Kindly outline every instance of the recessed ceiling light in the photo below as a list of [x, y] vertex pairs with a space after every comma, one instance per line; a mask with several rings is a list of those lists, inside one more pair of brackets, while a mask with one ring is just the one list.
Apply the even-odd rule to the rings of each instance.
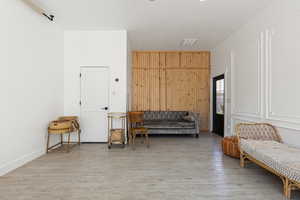
[[200, 0], [200, 2], [205, 2], [207, 0]]

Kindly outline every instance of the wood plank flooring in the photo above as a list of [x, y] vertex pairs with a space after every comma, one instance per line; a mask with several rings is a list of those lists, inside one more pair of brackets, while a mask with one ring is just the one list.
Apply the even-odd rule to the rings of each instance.
[[[223, 156], [220, 149], [220, 138], [207, 133], [201, 135], [199, 139], [187, 136], [177, 137], [151, 137], [151, 146], [148, 150], [144, 145], [138, 144], [135, 151], [130, 148], [123, 149], [119, 148], [107, 149], [107, 145], [101, 144], [84, 144], [79, 147], [75, 147], [70, 153], [50, 153], [0, 178], [0, 200], [7, 200], [241, 200], [279, 200], [284, 199], [282, 195], [282, 185], [280, 179], [267, 172], [254, 164], [248, 164], [245, 169], [240, 168], [238, 160]], [[293, 199], [300, 199], [300, 192], [293, 192]]]

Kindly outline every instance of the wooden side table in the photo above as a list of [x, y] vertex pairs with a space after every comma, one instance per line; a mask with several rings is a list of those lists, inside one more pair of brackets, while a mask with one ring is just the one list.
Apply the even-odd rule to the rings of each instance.
[[126, 139], [126, 121], [127, 117], [126, 113], [108, 113], [108, 148], [110, 149], [113, 143], [114, 144], [120, 144], [124, 146], [122, 147], [125, 147]]

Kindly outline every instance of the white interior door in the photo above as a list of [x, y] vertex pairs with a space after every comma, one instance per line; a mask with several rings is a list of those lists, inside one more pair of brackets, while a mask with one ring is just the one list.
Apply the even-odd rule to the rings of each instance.
[[108, 68], [102, 67], [95, 67], [91, 68], [87, 67], [81, 67], [81, 112], [82, 136], [82, 142], [107, 142], [107, 114], [109, 107], [109, 72]]

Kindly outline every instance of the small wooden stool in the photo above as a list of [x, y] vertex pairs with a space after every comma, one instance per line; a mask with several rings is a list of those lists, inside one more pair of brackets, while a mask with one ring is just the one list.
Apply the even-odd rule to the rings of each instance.
[[238, 138], [236, 136], [233, 136], [229, 137], [225, 137], [222, 141], [222, 149], [224, 154], [231, 157], [236, 158], [240, 158], [240, 151], [238, 145]]
[[144, 119], [144, 112], [129, 112], [128, 114], [130, 126], [130, 144], [131, 144], [133, 149], [135, 149], [135, 139], [137, 134], [141, 134], [141, 136], [145, 136], [146, 143], [148, 148], [150, 147], [150, 143], [149, 139], [148, 130], [147, 128], [143, 127]]

